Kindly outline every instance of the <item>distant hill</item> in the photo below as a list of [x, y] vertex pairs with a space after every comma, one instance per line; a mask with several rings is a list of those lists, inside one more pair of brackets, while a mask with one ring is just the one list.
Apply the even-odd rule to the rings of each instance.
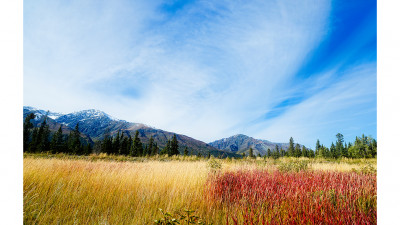
[[[173, 137], [175, 133], [154, 128], [144, 124], [128, 122], [124, 120], [120, 120], [98, 110], [92, 109], [66, 114], [56, 113], [34, 108], [35, 107], [24, 106], [24, 119], [29, 113], [34, 113], [37, 117], [32, 121], [35, 126], [39, 126], [46, 114], [48, 118], [47, 122], [51, 131], [54, 132], [63, 124], [63, 133], [67, 134], [68, 133], [75, 128], [76, 124], [79, 123], [79, 131], [91, 142], [102, 140], [106, 132], [113, 136], [119, 131], [128, 136], [134, 136], [136, 131], [139, 130], [139, 137], [144, 144], [147, 144], [150, 138], [153, 137], [155, 141], [161, 149], [166, 145], [167, 141]], [[200, 152], [203, 156], [209, 153], [215, 156], [236, 156], [235, 152], [220, 150], [206, 143], [181, 134], [176, 134], [179, 145], [179, 150], [182, 154], [186, 146], [191, 154], [197, 154]]]
[[287, 150], [289, 146], [289, 143], [276, 143], [265, 140], [256, 139], [242, 134], [238, 134], [228, 138], [224, 138], [210, 143], [208, 144], [220, 150], [229, 151], [235, 153], [240, 154], [244, 152], [248, 155], [248, 151], [251, 147], [254, 151], [255, 156], [259, 153], [263, 156], [267, 154], [268, 147], [271, 151], [276, 148], [274, 147], [278, 144], [278, 148], [283, 148], [281, 149]]

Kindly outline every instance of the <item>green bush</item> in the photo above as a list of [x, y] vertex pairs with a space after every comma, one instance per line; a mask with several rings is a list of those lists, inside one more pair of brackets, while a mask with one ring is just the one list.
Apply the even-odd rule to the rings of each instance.
[[298, 160], [296, 161], [282, 162], [278, 164], [278, 170], [282, 172], [298, 172], [308, 170], [309, 166], [307, 161], [303, 160]]
[[220, 162], [216, 159], [212, 157], [208, 160], [207, 165], [207, 166], [211, 171], [216, 172], [220, 170], [221, 170], [222, 166], [222, 163]]
[[185, 224], [195, 224], [206, 225], [207, 223], [202, 220], [199, 216], [194, 215], [192, 214], [196, 211], [192, 210], [183, 210], [183, 213], [176, 213], [174, 216], [167, 212], [165, 212], [161, 209], [159, 209], [163, 216], [159, 219], [154, 220], [154, 224], [161, 225], [166, 225]]

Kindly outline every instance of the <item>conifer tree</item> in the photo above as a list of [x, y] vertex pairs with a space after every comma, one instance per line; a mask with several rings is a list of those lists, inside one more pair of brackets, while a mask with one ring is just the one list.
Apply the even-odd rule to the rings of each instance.
[[152, 136], [151, 136], [149, 140], [148, 149], [148, 154], [150, 155], [154, 155], [153, 148], [154, 140]]
[[301, 156], [304, 157], [308, 157], [308, 152], [306, 148], [304, 147], [306, 146], [302, 146], [302, 152]]
[[34, 128], [32, 132], [32, 140], [30, 144], [29, 145], [29, 152], [35, 152], [37, 151], [38, 139], [38, 134], [39, 128]]
[[159, 154], [159, 148], [156, 142], [155, 144], [154, 142], [152, 150], [152, 155], [156, 155]]
[[330, 156], [333, 158], [337, 158], [336, 146], [333, 144], [333, 141], [330, 148]]
[[316, 154], [319, 154], [319, 150], [321, 147], [319, 139], [317, 139], [315, 151]]
[[179, 155], [180, 153], [178, 149], [179, 149], [179, 147], [176, 135], [174, 133], [174, 135], [170, 144], [170, 154], [168, 155]]
[[120, 135], [120, 131], [118, 131], [116, 136], [113, 141], [112, 150], [112, 154], [117, 154], [119, 153], [120, 145], [120, 139], [121, 141]]
[[53, 135], [51, 143], [50, 148], [53, 154], [55, 153], [59, 153], [61, 151], [62, 145], [62, 137], [63, 139], [62, 132], [62, 126], [61, 124], [57, 132]]
[[130, 154], [133, 144], [133, 140], [131, 136], [129, 135], [128, 141], [127, 152], [128, 152], [127, 155]]
[[341, 133], [337, 133], [339, 134], [336, 134], [337, 139], [336, 144], [335, 154], [335, 158], [339, 158], [343, 156], [344, 154], [343, 155], [344, 151], [344, 147], [343, 144], [344, 140], [343, 135]]
[[134, 156], [142, 156], [143, 154], [143, 146], [140, 139], [139, 138], [139, 131], [137, 130], [135, 134], [134, 141], [133, 139], [132, 154]]
[[122, 139], [121, 146], [120, 144], [120, 149], [119, 153], [123, 155], [128, 155], [129, 153], [129, 141], [128, 137], [121, 135]]
[[294, 152], [294, 156], [296, 157], [300, 157], [301, 155], [301, 151], [300, 146], [297, 142]]
[[87, 144], [87, 145], [83, 147], [83, 154], [88, 155], [92, 153], [93, 149], [90, 143]]
[[276, 145], [274, 151], [273, 149], [272, 155], [274, 159], [278, 159], [279, 157], [279, 149], [278, 145]]
[[253, 150], [251, 147], [249, 150], [249, 157], [253, 158], [254, 157]]
[[284, 157], [286, 153], [284, 149], [281, 147], [280, 148], [280, 157]]
[[47, 115], [46, 115], [43, 120], [37, 134], [37, 141], [36, 139], [37, 147], [36, 151], [49, 151], [50, 145], [49, 137], [50, 135], [49, 127], [47, 124]]
[[315, 154], [313, 150], [311, 149], [309, 149], [308, 152], [308, 157], [313, 158], [315, 157]]
[[171, 153], [171, 149], [170, 151], [171, 145], [170, 140], [168, 140], [166, 145], [162, 151], [159, 153], [162, 155], [168, 154], [169, 156]]
[[288, 152], [288, 156], [291, 157], [295, 156], [294, 141], [292, 137], [290, 137], [289, 144]]
[[101, 144], [101, 152], [104, 153], [110, 154], [112, 151], [112, 137], [110, 135], [109, 129], [107, 129], [104, 134], [104, 136], [103, 140]]
[[184, 152], [184, 156], [188, 156], [188, 152], [189, 154], [188, 150], [188, 149], [189, 148], [185, 147]]
[[72, 134], [72, 152], [75, 154], [81, 154], [83, 153], [80, 138], [79, 123], [77, 123], [74, 130]]
[[35, 118], [35, 117], [34, 113], [30, 113], [25, 119], [23, 127], [23, 151], [26, 152], [29, 150], [29, 141], [31, 134], [33, 126], [33, 125], [30, 121]]
[[267, 156], [268, 158], [271, 157], [271, 151], [269, 147], [267, 150]]

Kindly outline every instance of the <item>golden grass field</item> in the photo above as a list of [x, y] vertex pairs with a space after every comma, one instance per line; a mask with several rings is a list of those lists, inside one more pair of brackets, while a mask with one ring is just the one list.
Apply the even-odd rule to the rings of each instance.
[[[161, 217], [159, 208], [169, 212], [185, 209], [196, 210], [195, 214], [209, 222], [216, 224], [224, 223], [227, 209], [219, 207], [210, 207], [205, 198], [205, 187], [208, 175], [211, 171], [210, 166], [207, 160], [195, 160], [197, 157], [177, 157], [169, 161], [162, 161], [155, 158], [137, 162], [131, 161], [98, 160], [80, 159], [35, 157], [31, 155], [24, 155], [23, 168], [24, 224], [152, 224], [154, 220]], [[376, 159], [364, 160], [353, 160], [349, 159], [331, 162], [315, 159], [301, 159], [309, 162], [309, 169], [314, 170], [359, 171], [371, 167], [376, 170]], [[276, 170], [278, 165], [294, 159], [284, 159], [274, 160], [258, 158], [257, 160], [224, 160], [212, 159], [222, 164], [221, 171], [229, 171], [241, 169], [255, 169]]]

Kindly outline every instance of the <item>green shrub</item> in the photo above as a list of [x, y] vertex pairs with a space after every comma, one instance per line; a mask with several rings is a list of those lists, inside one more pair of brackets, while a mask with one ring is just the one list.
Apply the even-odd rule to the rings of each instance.
[[308, 170], [309, 166], [307, 161], [303, 160], [298, 160], [296, 161], [282, 162], [278, 164], [278, 170], [282, 172], [298, 172]]
[[166, 225], [185, 224], [195, 224], [206, 225], [207, 223], [202, 220], [199, 216], [194, 215], [192, 214], [196, 211], [192, 210], [183, 210], [183, 213], [176, 213], [174, 216], [167, 212], [165, 212], [161, 209], [159, 209], [163, 216], [162, 218], [154, 220], [154, 224], [161, 225]]
[[207, 166], [212, 172], [216, 172], [220, 170], [221, 170], [222, 166], [222, 163], [220, 162], [216, 159], [212, 157], [208, 160], [207, 165]]

